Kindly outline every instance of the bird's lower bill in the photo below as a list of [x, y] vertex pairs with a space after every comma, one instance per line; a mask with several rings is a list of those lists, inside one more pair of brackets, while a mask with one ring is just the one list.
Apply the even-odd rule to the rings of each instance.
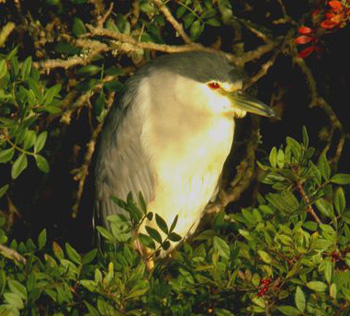
[[248, 112], [267, 117], [277, 117], [273, 109], [264, 103], [257, 99], [251, 96], [240, 91], [233, 92], [225, 93], [230, 100], [232, 104], [232, 106], [235, 110], [235, 117], [243, 117], [247, 111]]

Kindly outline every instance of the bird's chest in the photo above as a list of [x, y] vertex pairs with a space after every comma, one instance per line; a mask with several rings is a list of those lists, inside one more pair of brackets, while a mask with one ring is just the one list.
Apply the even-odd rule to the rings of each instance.
[[203, 172], [208, 169], [217, 168], [221, 168], [229, 153], [231, 148], [233, 139], [234, 123], [233, 119], [229, 119], [221, 116], [215, 117], [182, 118], [180, 121], [175, 114], [174, 117], [168, 117], [167, 122], [155, 122], [149, 125], [145, 132], [146, 139], [148, 139], [147, 149], [154, 165], [157, 171], [164, 172], [173, 170], [177, 173], [190, 175]]
[[[156, 198], [149, 206], [151, 210], [163, 217], [170, 226], [175, 215], [179, 216], [178, 227], [174, 230], [184, 236], [194, 229], [198, 223], [204, 209], [215, 191], [223, 166], [232, 146], [234, 124], [233, 120], [219, 119], [208, 121], [207, 124], [199, 124], [195, 127], [184, 126], [178, 125], [175, 131], [173, 124], [170, 129], [166, 128], [152, 135], [146, 136], [154, 142], [147, 144], [152, 166], [156, 175]], [[156, 132], [156, 128], [152, 131]]]

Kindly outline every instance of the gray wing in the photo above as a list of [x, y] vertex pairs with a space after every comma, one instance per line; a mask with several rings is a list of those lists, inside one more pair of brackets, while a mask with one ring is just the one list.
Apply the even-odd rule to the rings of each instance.
[[126, 97], [123, 98], [121, 104], [112, 108], [105, 125], [102, 133], [100, 146], [97, 158], [95, 173], [95, 221], [108, 227], [106, 217], [115, 214], [123, 214], [128, 216], [125, 211], [116, 205], [110, 198], [113, 195], [124, 200], [126, 199], [128, 193], [132, 192], [135, 199], [141, 191], [147, 204], [154, 198], [154, 185], [155, 173], [150, 166], [150, 161], [145, 152], [141, 139], [142, 127], [145, 120], [141, 110], [136, 102], [135, 95], [130, 95], [130, 93], [126, 93]]

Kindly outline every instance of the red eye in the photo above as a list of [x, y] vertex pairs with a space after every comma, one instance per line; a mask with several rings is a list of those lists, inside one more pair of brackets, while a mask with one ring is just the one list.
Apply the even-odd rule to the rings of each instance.
[[220, 87], [220, 85], [219, 84], [215, 82], [210, 82], [212, 83], [208, 83], [208, 86], [212, 89], [219, 89]]

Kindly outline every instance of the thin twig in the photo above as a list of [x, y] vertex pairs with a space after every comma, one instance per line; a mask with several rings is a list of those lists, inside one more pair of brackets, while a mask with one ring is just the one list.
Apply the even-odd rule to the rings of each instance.
[[103, 16], [98, 20], [97, 25], [99, 27], [103, 27], [103, 26], [107, 19], [110, 15], [112, 13], [113, 7], [114, 5], [112, 1], [111, 3], [108, 10], [107, 11], [104, 16]]
[[276, 51], [270, 59], [265, 63], [261, 66], [261, 68], [258, 73], [257, 73], [252, 77], [250, 78], [249, 83], [251, 85], [256, 82], [260, 79], [267, 74], [268, 70], [273, 66], [276, 60], [276, 59], [280, 52], [281, 51], [277, 50]]
[[104, 28], [96, 28], [90, 25], [87, 25], [91, 33], [90, 36], [101, 36], [108, 37], [115, 40], [130, 44], [139, 48], [146, 49], [155, 50], [170, 53], [181, 52], [197, 50], [208, 51], [214, 52], [215, 50], [208, 48], [196, 43], [187, 44], [179, 46], [175, 46], [169, 45], [146, 42], [140, 42], [136, 41], [133, 37], [127, 35], [119, 32], [115, 32]]
[[77, 40], [76, 42], [77, 46], [89, 48], [83, 56], [75, 56], [71, 57], [66, 60], [58, 59], [48, 60], [38, 63], [39, 62], [33, 63], [36, 68], [41, 68], [44, 70], [48, 71], [54, 68], [62, 68], [66, 69], [80, 65], [85, 65], [89, 63], [95, 56], [103, 52], [109, 51], [111, 49], [106, 44], [96, 41], [82, 41]]
[[322, 224], [322, 222], [312, 207], [310, 198], [306, 193], [301, 183], [299, 182], [297, 182], [297, 189], [307, 207], [307, 211], [315, 220], [318, 224]]
[[234, 60], [236, 64], [240, 66], [244, 66], [247, 63], [260, 58], [260, 57], [274, 49], [278, 44], [278, 42], [270, 42], [257, 48], [251, 51], [245, 53], [241, 56], [235, 60]]
[[295, 58], [294, 61], [299, 66], [306, 78], [307, 83], [310, 89], [311, 97], [310, 107], [314, 107], [318, 106], [323, 109], [328, 116], [330, 123], [330, 129], [331, 133], [327, 144], [324, 149], [324, 153], [329, 149], [332, 141], [335, 130], [339, 130], [340, 134], [340, 138], [338, 143], [336, 152], [335, 156], [331, 159], [333, 166], [336, 166], [341, 156], [344, 145], [347, 135], [344, 131], [343, 126], [341, 122], [332, 107], [324, 98], [320, 97], [317, 90], [317, 86], [316, 81], [310, 69], [306, 64], [304, 60], [300, 58]]
[[[80, 168], [71, 172], [75, 173], [74, 180], [79, 181], [78, 188], [75, 199], [75, 203], [72, 209], [73, 210], [72, 215], [73, 218], [76, 218], [78, 213], [79, 207], [83, 192], [84, 188], [85, 182], [89, 173], [89, 168], [93, 154], [95, 150], [97, 139], [102, 130], [103, 125], [105, 120], [102, 120], [96, 127], [93, 132], [90, 140], [88, 144], [87, 143], [87, 148], [86, 152], [84, 156], [84, 160], [83, 164]], [[114, 102], [115, 92], [111, 92], [108, 97], [106, 101], [106, 108], [108, 111]]]
[[163, 14], [167, 20], [173, 27], [175, 30], [181, 37], [183, 39], [185, 43], [190, 44], [192, 43], [192, 41], [188, 35], [185, 32], [182, 25], [176, 20], [170, 11], [164, 3], [160, 0], [152, 0]]

